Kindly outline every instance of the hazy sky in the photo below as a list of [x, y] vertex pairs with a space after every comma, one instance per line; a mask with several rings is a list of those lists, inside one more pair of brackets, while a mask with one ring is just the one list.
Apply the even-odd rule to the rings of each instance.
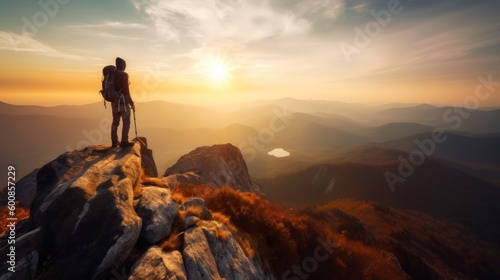
[[[475, 93], [480, 75], [500, 81], [500, 1], [372, 0], [251, 0], [143, 0], [90, 0], [84, 1], [64, 0], [16, 1], [1, 1], [0, 18], [0, 101], [18, 104], [35, 104], [46, 105], [91, 103], [101, 101], [98, 94], [102, 67], [113, 62], [118, 55], [127, 61], [133, 96], [136, 101], [161, 100], [188, 103], [197, 103], [279, 98], [324, 99], [351, 102], [399, 102], [449, 104], [459, 104]], [[495, 93], [480, 102], [482, 106], [500, 106], [500, 83]]]

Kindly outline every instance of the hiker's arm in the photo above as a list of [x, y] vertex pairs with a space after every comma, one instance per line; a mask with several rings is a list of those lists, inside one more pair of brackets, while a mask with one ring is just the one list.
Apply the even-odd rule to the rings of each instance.
[[128, 104], [133, 108], [135, 108], [135, 106], [130, 94], [129, 87], [129, 78], [127, 73], [123, 73], [125, 74], [124, 76], [122, 88], [122, 93], [123, 93], [127, 104]]

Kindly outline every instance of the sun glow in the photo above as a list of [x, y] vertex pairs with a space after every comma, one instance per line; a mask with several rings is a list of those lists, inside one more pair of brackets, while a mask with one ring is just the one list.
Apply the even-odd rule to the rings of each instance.
[[222, 83], [226, 81], [228, 77], [228, 72], [227, 65], [222, 61], [213, 61], [209, 67], [210, 67], [209, 71], [210, 77], [213, 82], [218, 84]]

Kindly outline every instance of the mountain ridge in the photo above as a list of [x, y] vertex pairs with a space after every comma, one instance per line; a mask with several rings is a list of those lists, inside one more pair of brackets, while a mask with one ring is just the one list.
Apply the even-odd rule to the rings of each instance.
[[[493, 268], [498, 259], [485, 260], [478, 269], [472, 267], [482, 260], [456, 268], [457, 262], [446, 258], [456, 251], [454, 247], [446, 254], [431, 247], [434, 241], [444, 237], [437, 235], [452, 224], [433, 222], [424, 216], [422, 221], [437, 227], [430, 237], [423, 238], [420, 232], [408, 233], [395, 224], [377, 225], [360, 211], [351, 212], [341, 204], [301, 210], [287, 210], [257, 194], [248, 172], [240, 150], [229, 144], [200, 147], [182, 157], [160, 177], [155, 177], [158, 173], [152, 151], [145, 145], [137, 143], [131, 148], [111, 148], [107, 146], [91, 146], [65, 153], [19, 181], [18, 188], [29, 193], [22, 195], [18, 210], [23, 210], [22, 205], [31, 205], [29, 215], [19, 225], [20, 245], [23, 249], [17, 256], [20, 274], [14, 275], [23, 279], [108, 279], [117, 275], [126, 279], [232, 279], [277, 279], [306, 276], [316, 279], [408, 279], [424, 275], [439, 277], [471, 277], [500, 275]], [[374, 210], [370, 214], [387, 221], [411, 214], [380, 205], [371, 204], [360, 208]], [[471, 232], [472, 237], [460, 239], [461, 244], [485, 248]], [[328, 167], [322, 167], [315, 181], [332, 183], [322, 175], [329, 175]], [[442, 258], [439, 263], [428, 263], [418, 258], [429, 250], [427, 256]], [[308, 264], [319, 250], [326, 255], [314, 260], [314, 270]], [[333, 192], [343, 180], [339, 177], [332, 187]], [[1, 253], [6, 253], [7, 246], [0, 246]], [[477, 249], [465, 255], [477, 256]], [[205, 174], [221, 174], [225, 179]], [[4, 274], [5, 279], [14, 279], [11, 274]], [[415, 246], [411, 242], [429, 242]], [[388, 227], [395, 231], [386, 236]], [[394, 243], [398, 240], [405, 243], [399, 246]], [[144, 138], [140, 142], [148, 144]]]
[[[434, 160], [428, 158], [421, 166], [415, 167], [414, 173], [396, 186], [393, 193], [384, 175], [388, 171], [398, 173], [398, 167], [401, 163], [397, 161], [382, 162], [377, 164], [346, 162], [317, 164], [269, 178], [259, 178], [259, 183], [265, 187], [273, 199], [290, 207], [308, 206], [310, 207], [336, 199], [369, 200], [383, 205], [422, 212], [435, 217], [439, 217], [461, 223], [472, 229], [483, 238], [492, 242], [500, 243], [497, 237], [500, 232], [500, 220], [494, 217], [500, 214], [500, 208], [497, 203], [500, 198], [500, 189], [492, 184]], [[439, 174], [439, 176], [430, 176], [430, 174]]]
[[[155, 179], [144, 174], [157, 174], [151, 151], [144, 145], [137, 143], [132, 148], [110, 148], [106, 146], [90, 146], [83, 149], [65, 153], [42, 167], [36, 172], [36, 184], [30, 182], [18, 184], [17, 189], [31, 188], [33, 201], [23, 201], [22, 204], [30, 204], [30, 217], [19, 232], [20, 238], [33, 235], [38, 241], [30, 245], [25, 255], [18, 255], [18, 269], [25, 279], [109, 279], [113, 272], [126, 263], [136, 250], [146, 247], [143, 257], [135, 258], [135, 265], [128, 268], [132, 279], [141, 279], [152, 276], [162, 279], [160, 270], [179, 279], [199, 279], [203, 277], [235, 279], [275, 279], [269, 273], [263, 271], [257, 258], [248, 258], [225, 225], [215, 220], [200, 198], [191, 198], [179, 203], [175, 202], [168, 187], [169, 177]], [[183, 247], [164, 253], [155, 249], [159, 242], [168, 237], [177, 226], [183, 228]], [[149, 263], [145, 259], [171, 259], [164, 268], [157, 267], [152, 271], [146, 267]], [[4, 274], [3, 279], [19, 279], [19, 274]], [[29, 260], [33, 255], [41, 261], [33, 263]], [[178, 219], [185, 220], [181, 225], [173, 226]], [[86, 250], [75, 250], [82, 245]], [[9, 246], [2, 246], [2, 252]], [[143, 138], [141, 143], [148, 143]], [[174, 255], [165, 256], [169, 252]]]

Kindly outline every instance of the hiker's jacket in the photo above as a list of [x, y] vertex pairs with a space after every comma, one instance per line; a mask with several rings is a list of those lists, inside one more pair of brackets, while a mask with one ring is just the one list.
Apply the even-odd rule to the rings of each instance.
[[129, 83], [128, 74], [124, 71], [126, 67], [126, 61], [118, 57], [116, 61], [116, 66], [118, 71], [116, 75], [115, 82], [115, 90], [122, 92], [124, 98], [120, 98], [118, 101], [113, 102], [112, 106], [114, 111], [122, 111], [123, 109], [127, 110], [129, 109], [127, 105], [134, 105], [134, 102], [132, 100], [129, 89]]

